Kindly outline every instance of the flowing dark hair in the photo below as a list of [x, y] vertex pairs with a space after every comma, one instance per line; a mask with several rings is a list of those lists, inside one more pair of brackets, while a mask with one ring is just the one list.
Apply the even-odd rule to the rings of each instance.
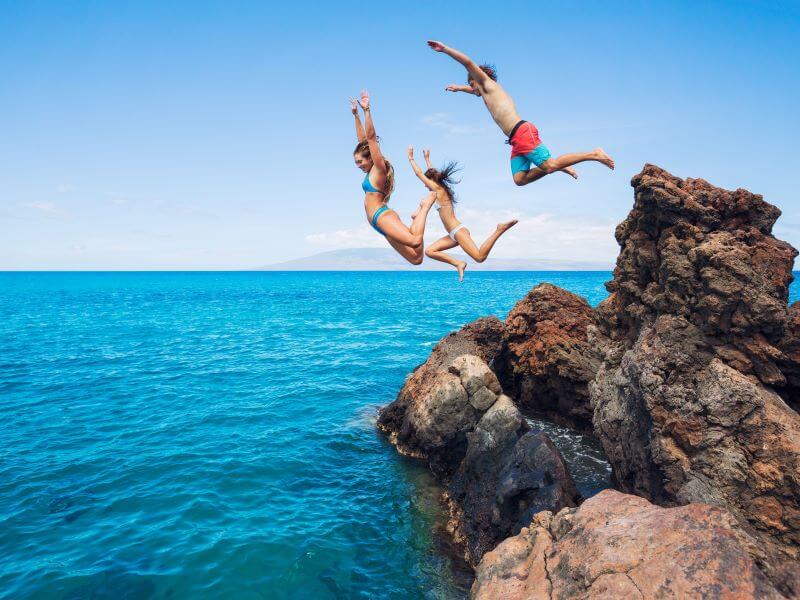
[[434, 181], [443, 187], [452, 205], [456, 203], [454, 185], [460, 182], [460, 180], [455, 180], [454, 176], [460, 169], [456, 162], [452, 161], [447, 163], [440, 169], [430, 168], [425, 173], [426, 177]]
[[[384, 157], [384, 161], [387, 168], [386, 182], [382, 191], [384, 192], [385, 201], [388, 201], [394, 189], [394, 169], [389, 160]], [[363, 157], [371, 159], [371, 155], [368, 142], [366, 139], [357, 144], [352, 154], [358, 154]], [[380, 138], [375, 138], [379, 142]]]

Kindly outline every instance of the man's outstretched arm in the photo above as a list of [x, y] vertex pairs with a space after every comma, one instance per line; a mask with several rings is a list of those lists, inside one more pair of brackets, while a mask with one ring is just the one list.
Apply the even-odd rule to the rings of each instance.
[[463, 92], [471, 94], [475, 94], [475, 90], [469, 86], [459, 85], [450, 85], [445, 88], [446, 91], [455, 92]]
[[464, 66], [468, 72], [469, 76], [481, 85], [488, 77], [479, 67], [479, 66], [466, 55], [459, 51], [449, 47], [437, 41], [427, 41], [429, 47], [438, 52], [442, 52], [450, 56]]

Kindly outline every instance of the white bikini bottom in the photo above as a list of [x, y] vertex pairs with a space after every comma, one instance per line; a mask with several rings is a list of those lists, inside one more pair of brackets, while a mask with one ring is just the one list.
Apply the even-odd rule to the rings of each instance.
[[451, 239], [455, 242], [457, 241], [455, 237], [456, 233], [460, 230], [465, 227], [464, 224], [459, 224], [459, 225], [452, 229], [448, 234]]

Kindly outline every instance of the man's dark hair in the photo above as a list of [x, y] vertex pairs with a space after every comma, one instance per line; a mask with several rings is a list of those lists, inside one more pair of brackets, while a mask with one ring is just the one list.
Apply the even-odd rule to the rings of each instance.
[[485, 63], [478, 66], [488, 77], [494, 81], [497, 81], [497, 75], [495, 66], [491, 64]]

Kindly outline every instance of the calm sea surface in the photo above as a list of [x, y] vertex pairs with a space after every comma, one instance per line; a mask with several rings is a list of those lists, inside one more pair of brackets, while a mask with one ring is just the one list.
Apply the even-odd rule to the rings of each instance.
[[[439, 337], [482, 315], [503, 316], [534, 284], [547, 280], [586, 297], [593, 305], [604, 298], [608, 273], [470, 273], [460, 287], [452, 273], [0, 273], [0, 598], [463, 598], [434, 542], [432, 528], [439, 514], [436, 489], [423, 466], [399, 456], [374, 430], [375, 409], [393, 399], [409, 370], [424, 360]], [[604, 465], [589, 447], [577, 453], [599, 464], [578, 482], [587, 494], [602, 486]], [[555, 432], [567, 455], [574, 439]]]

